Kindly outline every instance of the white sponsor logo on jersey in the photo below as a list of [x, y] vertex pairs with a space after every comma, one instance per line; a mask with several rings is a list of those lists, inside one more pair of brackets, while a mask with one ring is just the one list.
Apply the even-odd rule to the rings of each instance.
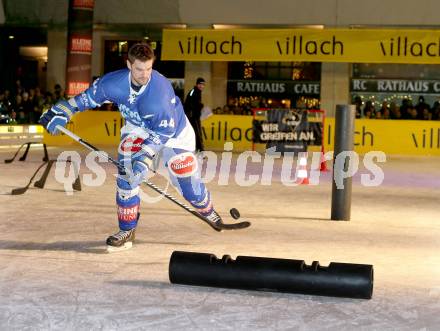
[[135, 153], [139, 152], [142, 148], [142, 145], [144, 141], [145, 140], [139, 137], [129, 135], [123, 139], [119, 146], [118, 152], [123, 155]]
[[189, 152], [185, 152], [172, 157], [168, 162], [168, 165], [172, 173], [177, 177], [188, 177], [194, 174], [197, 170], [197, 162], [195, 157], [193, 153]]

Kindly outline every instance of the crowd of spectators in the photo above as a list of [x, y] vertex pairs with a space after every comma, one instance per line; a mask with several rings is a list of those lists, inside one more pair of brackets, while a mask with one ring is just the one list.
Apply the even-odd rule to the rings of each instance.
[[417, 104], [413, 104], [412, 100], [404, 98], [399, 106], [396, 102], [391, 102], [383, 101], [380, 108], [375, 108], [374, 102], [370, 101], [362, 102], [360, 97], [355, 97], [354, 103], [356, 106], [356, 118], [379, 119], [392, 119], [397, 120], [401, 119], [412, 120], [440, 120], [440, 102], [436, 101], [431, 105], [427, 104], [423, 96], [419, 96]]
[[59, 84], [55, 84], [53, 92], [44, 92], [38, 87], [28, 88], [24, 88], [19, 80], [17, 80], [14, 89], [10, 90], [8, 89], [0, 90], [0, 124], [37, 124], [38, 120], [42, 113], [49, 108], [60, 99], [66, 99]]
[[[0, 90], [0, 124], [36, 124], [42, 113], [48, 109], [60, 99], [67, 99], [60, 85], [56, 84], [52, 92], [42, 92], [39, 87], [28, 88], [24, 88], [18, 79], [13, 90]], [[376, 107], [374, 102], [370, 101], [363, 102], [360, 97], [355, 97], [354, 102], [356, 109], [356, 117], [370, 119], [387, 119], [440, 120], [440, 102], [436, 101], [431, 105], [427, 104], [423, 96], [420, 96], [415, 106], [410, 99], [403, 99], [400, 105], [395, 102], [382, 102], [381, 107]], [[217, 107], [213, 109], [213, 114], [246, 115], [252, 115], [251, 105], [240, 105], [231, 103], [222, 107]], [[110, 103], [103, 104], [100, 110], [118, 110]]]

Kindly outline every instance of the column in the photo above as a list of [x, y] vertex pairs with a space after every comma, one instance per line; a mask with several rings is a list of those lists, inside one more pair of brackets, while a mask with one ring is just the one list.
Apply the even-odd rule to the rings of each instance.
[[66, 73], [66, 92], [68, 96], [73, 96], [79, 94], [89, 87], [91, 80], [92, 49], [93, 27], [93, 18], [94, 0], [70, 0], [68, 14], [68, 39]]
[[227, 91], [228, 69], [228, 62], [214, 61], [216, 62], [212, 62], [212, 80], [211, 84], [212, 90], [211, 88], [212, 94], [212, 107], [213, 109], [217, 107], [222, 107], [227, 104]]
[[205, 88], [202, 93], [202, 101], [205, 106], [213, 107], [212, 92], [213, 86], [212, 77], [211, 62], [199, 61], [186, 61], [185, 64], [185, 72], [184, 91], [185, 96], [195, 85], [197, 77], [203, 77], [206, 82]]
[[46, 81], [46, 87], [47, 91], [52, 92], [55, 84], [60, 84], [64, 91], [65, 90], [66, 84], [66, 68], [67, 46], [67, 29], [49, 29], [47, 35], [48, 53], [48, 57]]
[[321, 109], [326, 110], [326, 116], [334, 117], [335, 115], [336, 104], [350, 104], [351, 102], [349, 93], [350, 79], [350, 64], [346, 63], [322, 63], [321, 74]]

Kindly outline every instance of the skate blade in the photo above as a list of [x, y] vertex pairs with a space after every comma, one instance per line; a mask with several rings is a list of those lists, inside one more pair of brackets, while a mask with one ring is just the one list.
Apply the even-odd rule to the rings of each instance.
[[112, 246], [107, 245], [107, 251], [108, 253], [112, 253], [124, 251], [129, 249], [132, 248], [132, 242], [127, 242], [123, 245], [118, 247]]

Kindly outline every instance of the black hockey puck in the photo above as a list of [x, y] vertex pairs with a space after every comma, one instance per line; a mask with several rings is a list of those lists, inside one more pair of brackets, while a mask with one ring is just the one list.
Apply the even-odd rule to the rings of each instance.
[[240, 218], [240, 214], [238, 210], [236, 208], [232, 208], [230, 209], [230, 213], [232, 217], [232, 218], [236, 219], [236, 220]]

